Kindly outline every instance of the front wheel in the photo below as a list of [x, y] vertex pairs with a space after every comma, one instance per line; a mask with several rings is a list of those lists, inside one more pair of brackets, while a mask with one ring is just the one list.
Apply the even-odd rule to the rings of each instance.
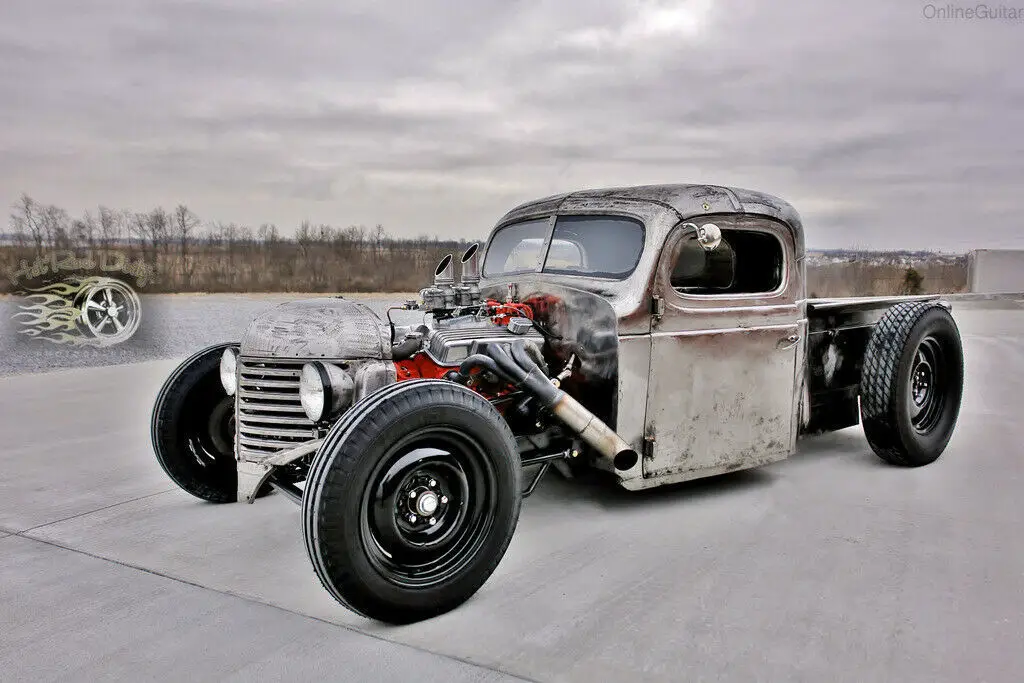
[[220, 358], [225, 348], [238, 345], [225, 343], [208, 347], [189, 358], [176, 368], [165, 382], [155, 402], [151, 422], [151, 438], [155, 454], [163, 470], [180, 488], [201, 499], [215, 503], [234, 502], [237, 498], [237, 472], [234, 454], [234, 400], [226, 395], [219, 378]]
[[353, 408], [332, 429], [313, 462], [303, 497], [302, 513], [304, 542], [316, 575], [336, 600], [363, 616], [390, 623], [410, 623], [448, 612], [472, 597], [492, 573], [506, 551], [517, 523], [521, 504], [521, 470], [514, 438], [503, 418], [487, 400], [463, 386], [440, 380], [409, 380], [375, 392]]
[[937, 459], [947, 446], [957, 422], [963, 391], [964, 364], [961, 339], [956, 324], [948, 311], [936, 302], [903, 302], [895, 305], [883, 315], [872, 334], [865, 353], [861, 382], [861, 408], [863, 427], [870, 446], [880, 458], [892, 464], [913, 467], [929, 464]]

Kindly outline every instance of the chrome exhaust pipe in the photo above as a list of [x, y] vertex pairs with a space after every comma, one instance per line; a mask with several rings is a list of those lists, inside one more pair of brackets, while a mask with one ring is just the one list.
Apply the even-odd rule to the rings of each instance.
[[552, 408], [553, 413], [570, 429], [605, 458], [610, 461], [617, 471], [629, 470], [637, 464], [640, 456], [617, 433], [568, 394], [562, 393], [562, 397]]
[[529, 392], [551, 410], [561, 422], [590, 446], [604, 459], [612, 464], [615, 469], [621, 471], [628, 470], [635, 466], [639, 460], [637, 452], [606, 424], [571, 396], [552, 384], [525, 350], [522, 340], [511, 345], [511, 356], [500, 345], [490, 344], [485, 352], [506, 378], [512, 379], [513, 383]]

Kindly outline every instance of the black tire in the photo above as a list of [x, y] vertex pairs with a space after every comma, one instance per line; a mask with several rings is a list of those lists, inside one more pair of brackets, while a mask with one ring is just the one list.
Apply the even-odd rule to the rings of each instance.
[[[450, 611], [469, 599], [490, 576], [505, 553], [517, 524], [521, 505], [522, 473], [514, 438], [503, 418], [489, 402], [466, 387], [442, 380], [410, 380], [382, 388], [356, 405], [332, 428], [312, 463], [302, 502], [303, 535], [307, 552], [319, 580], [339, 603], [366, 617], [393, 624], [412, 623]], [[437, 505], [432, 517], [425, 516], [417, 501], [431, 502]]]
[[945, 449], [953, 433], [959, 413], [963, 390], [964, 366], [962, 344], [957, 326], [947, 309], [933, 301], [900, 302], [888, 310], [878, 322], [869, 340], [863, 363], [860, 388], [862, 425], [871, 449], [883, 460], [895, 465], [915, 467], [934, 462]]
[[170, 478], [181, 488], [196, 497], [214, 503], [228, 503], [237, 501], [237, 468], [233, 450], [234, 398], [226, 395], [219, 379], [219, 364], [224, 349], [238, 344], [222, 343], [203, 349], [180, 364], [164, 383], [155, 402], [151, 422], [151, 439], [158, 462]]

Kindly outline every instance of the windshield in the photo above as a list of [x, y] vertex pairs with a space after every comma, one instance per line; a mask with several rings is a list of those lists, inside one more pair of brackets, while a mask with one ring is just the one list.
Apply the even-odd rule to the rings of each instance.
[[509, 225], [496, 232], [490, 242], [484, 264], [484, 275], [490, 277], [537, 271], [543, 258], [544, 262], [541, 272], [585, 275], [620, 279], [629, 275], [636, 266], [643, 248], [644, 228], [638, 220], [622, 217], [598, 216], [562, 216], [557, 219], [546, 256], [543, 251], [549, 228], [549, 219], [530, 220]]

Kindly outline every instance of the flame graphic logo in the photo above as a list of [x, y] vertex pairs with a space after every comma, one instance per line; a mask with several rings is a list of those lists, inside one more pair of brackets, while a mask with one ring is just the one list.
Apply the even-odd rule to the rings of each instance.
[[27, 304], [18, 306], [19, 310], [11, 317], [22, 326], [18, 332], [34, 339], [53, 343], [103, 347], [120, 343], [133, 336], [141, 320], [141, 302], [132, 288], [121, 280], [100, 276], [72, 276], [63, 281], [27, 289], [22, 293]]

